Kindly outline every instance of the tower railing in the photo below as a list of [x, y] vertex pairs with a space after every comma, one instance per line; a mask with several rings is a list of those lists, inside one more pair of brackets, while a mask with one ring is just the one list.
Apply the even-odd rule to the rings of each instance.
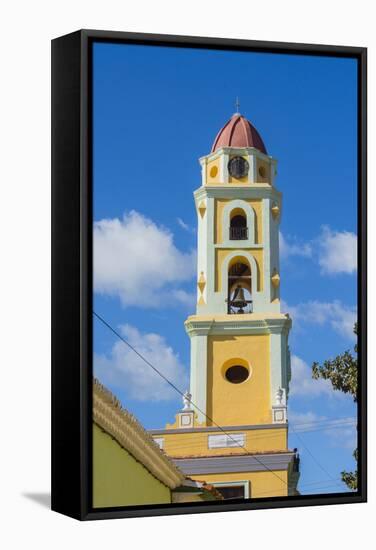
[[247, 240], [248, 238], [248, 227], [230, 227], [229, 230], [229, 239], [232, 240]]
[[228, 301], [228, 314], [232, 315], [245, 314], [253, 313], [253, 303], [251, 302], [248, 303], [241, 308], [240, 308], [238, 304], [232, 301]]

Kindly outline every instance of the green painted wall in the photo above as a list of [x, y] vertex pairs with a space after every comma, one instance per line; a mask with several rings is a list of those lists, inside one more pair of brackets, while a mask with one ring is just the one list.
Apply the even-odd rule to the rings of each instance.
[[170, 489], [157, 480], [154, 476], [110, 436], [94, 424], [93, 429], [93, 507], [99, 507], [120, 506], [165, 503], [171, 503]]

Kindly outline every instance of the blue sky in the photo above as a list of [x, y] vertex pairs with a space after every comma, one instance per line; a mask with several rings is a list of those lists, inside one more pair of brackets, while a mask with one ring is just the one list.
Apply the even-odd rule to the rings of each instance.
[[[216, 134], [233, 113], [236, 95], [240, 97], [240, 111], [258, 128], [270, 155], [278, 159], [277, 187], [283, 194], [283, 212], [281, 226], [281, 294], [284, 309], [293, 319], [290, 345], [293, 358], [293, 378], [289, 403], [290, 447], [298, 447], [301, 453], [301, 493], [347, 490], [338, 480], [340, 470], [353, 468], [352, 451], [355, 445], [355, 430], [351, 420], [357, 413], [351, 398], [331, 390], [331, 385], [310, 379], [310, 365], [353, 348], [354, 340], [351, 330], [356, 314], [356, 154], [357, 138], [356, 115], [356, 60], [349, 59], [202, 50], [99, 43], [94, 44], [94, 135], [95, 309], [182, 389], [186, 390], [189, 367], [189, 341], [182, 326], [186, 317], [194, 312], [196, 227], [193, 191], [201, 185], [198, 158], [208, 153]], [[181, 406], [181, 401], [96, 320], [94, 324], [95, 371], [147, 428], [163, 427]]]

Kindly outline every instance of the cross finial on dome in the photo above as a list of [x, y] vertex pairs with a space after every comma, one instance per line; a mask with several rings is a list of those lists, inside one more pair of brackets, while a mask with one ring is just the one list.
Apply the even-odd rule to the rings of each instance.
[[240, 114], [239, 110], [240, 106], [240, 102], [238, 96], [236, 98], [235, 104], [236, 110], [236, 114]]

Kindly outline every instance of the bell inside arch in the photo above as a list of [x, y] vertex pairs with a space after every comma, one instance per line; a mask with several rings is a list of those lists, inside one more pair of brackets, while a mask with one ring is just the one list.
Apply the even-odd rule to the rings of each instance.
[[228, 314], [237, 314], [252, 313], [252, 280], [250, 266], [246, 263], [241, 260], [236, 262], [230, 267], [228, 277]]
[[250, 313], [252, 310], [252, 302], [251, 297], [249, 291], [241, 286], [242, 285], [237, 285], [233, 291], [229, 304], [230, 305], [231, 313], [235, 313], [239, 314]]

